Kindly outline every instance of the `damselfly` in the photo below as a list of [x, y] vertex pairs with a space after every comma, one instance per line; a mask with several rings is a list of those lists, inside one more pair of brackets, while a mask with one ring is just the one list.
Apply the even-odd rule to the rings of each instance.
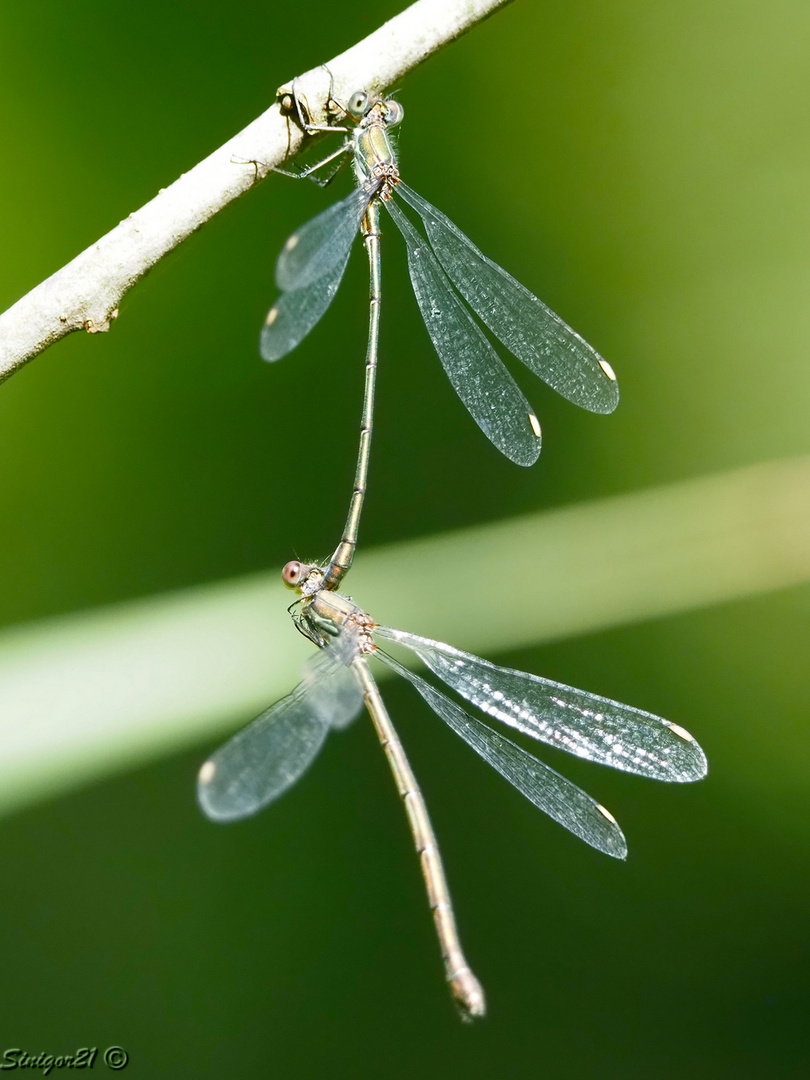
[[450, 990], [466, 1019], [485, 1014], [484, 992], [462, 952], [440, 855], [424, 801], [367, 662], [374, 656], [408, 681], [445, 723], [531, 802], [585, 842], [615, 858], [626, 857], [625, 838], [612, 814], [577, 786], [477, 718], [383, 650], [379, 641], [409, 648], [440, 681], [487, 715], [529, 736], [583, 758], [662, 781], [685, 782], [701, 779], [707, 772], [706, 756], [688, 731], [653, 714], [524, 672], [498, 666], [439, 642], [377, 624], [349, 598], [326, 589], [324, 568], [295, 561], [284, 566], [283, 581], [301, 595], [291, 609], [297, 628], [321, 648], [297, 688], [223, 745], [199, 770], [198, 799], [207, 817], [224, 822], [249, 816], [275, 800], [304, 774], [331, 728], [343, 728], [353, 720], [365, 702], [405, 805], [423, 872]]
[[[351, 154], [357, 186], [351, 194], [310, 221], [288, 239], [277, 261], [276, 282], [282, 294], [269, 312], [260, 339], [261, 356], [276, 361], [294, 349], [322, 317], [340, 285], [355, 235], [362, 232], [370, 265], [370, 305], [365, 394], [355, 487], [344, 536], [327, 573], [327, 588], [336, 588], [352, 560], [366, 485], [372, 426], [381, 298], [380, 205], [384, 205], [405, 240], [410, 277], [426, 328], [454, 389], [480, 428], [500, 451], [517, 464], [531, 465], [540, 454], [541, 427], [533, 410], [482, 329], [481, 323], [520, 361], [566, 399], [594, 413], [611, 413], [618, 403], [618, 388], [612, 368], [574, 331], [534, 295], [486, 256], [444, 215], [401, 181], [390, 129], [401, 123], [404, 113], [401, 103], [357, 92], [342, 110], [356, 127], [310, 125], [305, 119], [297, 96], [292, 96], [302, 126], [307, 132], [336, 131], [348, 135], [336, 152], [300, 175], [310, 175], [327, 162]], [[424, 236], [402, 210], [393, 197], [397, 194], [422, 222]]]

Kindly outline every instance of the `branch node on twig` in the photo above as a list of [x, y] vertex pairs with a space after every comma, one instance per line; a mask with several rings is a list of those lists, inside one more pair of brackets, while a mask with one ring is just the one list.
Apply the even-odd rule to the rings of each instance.
[[119, 309], [116, 307], [110, 312], [106, 318], [100, 321], [96, 321], [92, 319], [86, 319], [83, 324], [83, 329], [92, 334], [105, 332], [109, 330], [112, 322], [118, 317]]

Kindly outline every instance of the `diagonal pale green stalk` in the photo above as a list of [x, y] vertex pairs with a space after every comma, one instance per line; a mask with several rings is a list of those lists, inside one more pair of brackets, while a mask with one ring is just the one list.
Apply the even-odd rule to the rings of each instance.
[[[714, 604], [810, 581], [810, 457], [766, 463], [677, 484], [365, 552], [354, 568], [353, 591], [378, 620], [490, 657], [511, 649]], [[211, 737], [246, 720], [292, 688], [312, 648], [292, 629], [285, 609], [290, 599], [276, 571], [14, 628], [0, 634], [0, 810], [8, 810]]]

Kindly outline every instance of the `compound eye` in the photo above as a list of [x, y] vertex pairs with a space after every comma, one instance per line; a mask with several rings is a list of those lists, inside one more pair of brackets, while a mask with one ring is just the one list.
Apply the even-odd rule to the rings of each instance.
[[290, 588], [296, 588], [301, 582], [303, 576], [304, 566], [300, 561], [294, 560], [288, 562], [284, 567], [282, 571], [282, 579], [284, 584]]
[[363, 91], [357, 91], [351, 97], [347, 105], [348, 112], [355, 118], [362, 118], [367, 110], [369, 102], [368, 94]]
[[385, 102], [386, 114], [386, 120], [389, 125], [393, 126], [398, 124], [403, 120], [404, 114], [404, 107], [398, 102], [394, 100], [389, 100]]

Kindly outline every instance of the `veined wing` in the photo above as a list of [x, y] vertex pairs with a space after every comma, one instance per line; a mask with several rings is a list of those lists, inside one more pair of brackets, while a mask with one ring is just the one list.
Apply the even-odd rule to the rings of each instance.
[[334, 266], [345, 264], [347, 253], [358, 231], [370, 197], [364, 189], [356, 188], [347, 197], [332, 205], [310, 220], [288, 238], [278, 258], [276, 268], [276, 284], [281, 291], [301, 288], [320, 278]]
[[411, 683], [437, 715], [479, 755], [537, 807], [582, 840], [606, 854], [623, 859], [628, 852], [624, 835], [612, 815], [590, 796], [557, 772], [475, 718], [427, 682], [406, 669], [384, 653], [378, 651], [377, 656]]
[[279, 797], [303, 774], [318, 752], [330, 727], [344, 727], [357, 715], [363, 704], [362, 691], [352, 670], [328, 646], [306, 666], [303, 680], [290, 695], [277, 702], [221, 747], [205, 762], [199, 773], [197, 793], [201, 808], [209, 818], [220, 821], [236, 820], [253, 814]]
[[446, 273], [474, 312], [499, 340], [534, 373], [565, 398], [583, 408], [596, 413], [610, 413], [616, 408], [619, 398], [618, 386], [612, 369], [587, 342], [540, 300], [498, 265], [488, 258], [443, 214], [406, 185], [400, 182], [396, 191], [421, 217], [431, 244]]
[[541, 445], [539, 425], [526, 399], [493, 348], [460, 300], [429, 246], [394, 201], [390, 199], [384, 203], [405, 240], [411, 280], [424, 322], [446, 372], [456, 392], [478, 425], [494, 445], [512, 461], [523, 466], [533, 465], [539, 454]]
[[706, 758], [701, 748], [686, 730], [653, 714], [528, 673], [498, 666], [445, 644], [389, 628], [377, 627], [374, 634], [410, 647], [441, 680], [484, 712], [526, 734], [578, 756], [625, 771], [665, 781], [686, 782], [701, 779], [707, 772]]
[[336, 293], [345, 271], [353, 241], [358, 232], [368, 201], [367, 193], [358, 189], [345, 199], [329, 208], [305, 225], [288, 239], [277, 262], [276, 279], [282, 294], [270, 310], [260, 336], [260, 354], [265, 360], [276, 361], [291, 352], [321, 319]]

